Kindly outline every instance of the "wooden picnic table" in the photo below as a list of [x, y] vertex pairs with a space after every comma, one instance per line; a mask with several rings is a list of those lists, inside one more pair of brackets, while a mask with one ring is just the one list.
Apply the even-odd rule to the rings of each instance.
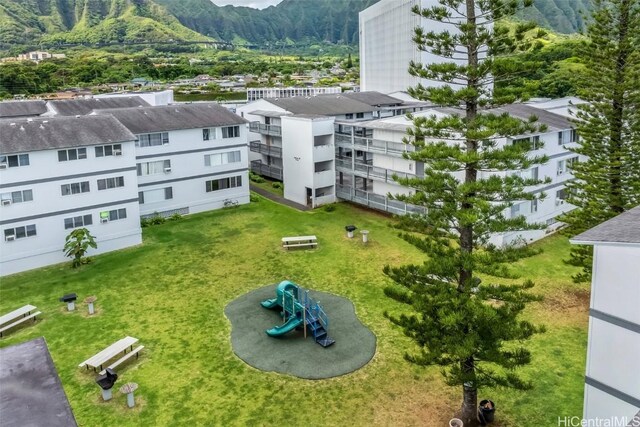
[[85, 361], [78, 366], [81, 367], [91, 367], [95, 369], [98, 368], [102, 369], [103, 364], [117, 356], [121, 352], [125, 352], [129, 348], [133, 349], [133, 345], [139, 341], [139, 339], [128, 336], [114, 343]]
[[37, 309], [34, 305], [26, 305], [22, 307], [4, 315], [0, 317], [0, 326], [10, 322], [19, 318]]
[[284, 237], [281, 239], [283, 247], [287, 249], [293, 247], [301, 247], [310, 246], [314, 247], [317, 246], [317, 238], [314, 234], [310, 236], [300, 236]]

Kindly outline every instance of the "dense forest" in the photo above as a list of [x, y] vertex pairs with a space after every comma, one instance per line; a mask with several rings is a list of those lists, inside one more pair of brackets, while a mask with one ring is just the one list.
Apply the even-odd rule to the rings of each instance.
[[[355, 45], [358, 41], [358, 13], [380, 0], [285, 0], [276, 6], [260, 10], [245, 7], [217, 6], [208, 0], [1, 0], [0, 5], [0, 44], [6, 45], [43, 43], [47, 45], [55, 43], [118, 43], [215, 40], [237, 43], [263, 44], [279, 42], [292, 43], [316, 43], [320, 41]], [[589, 0], [535, 0], [534, 5], [521, 14], [521, 18], [530, 19], [542, 26], [563, 33], [572, 33], [583, 28], [583, 13], [588, 12]]]

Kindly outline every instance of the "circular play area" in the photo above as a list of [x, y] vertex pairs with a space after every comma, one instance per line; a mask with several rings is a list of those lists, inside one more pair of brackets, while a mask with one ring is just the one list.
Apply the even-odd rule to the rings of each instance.
[[224, 311], [232, 326], [231, 341], [234, 353], [249, 365], [264, 371], [273, 371], [307, 379], [321, 379], [339, 376], [355, 371], [370, 361], [376, 351], [376, 337], [356, 316], [354, 307], [350, 300], [328, 293], [306, 290], [289, 281], [284, 281], [279, 284], [266, 286], [243, 295], [228, 304]]

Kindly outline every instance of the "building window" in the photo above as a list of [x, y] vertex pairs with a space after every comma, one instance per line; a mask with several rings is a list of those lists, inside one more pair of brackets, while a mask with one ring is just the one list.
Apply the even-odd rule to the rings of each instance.
[[364, 118], [364, 113], [356, 113], [356, 118]]
[[95, 153], [96, 157], [118, 156], [122, 154], [122, 144], [115, 144], [109, 145], [99, 146], [95, 147]]
[[6, 229], [5, 228], [4, 233], [5, 241], [9, 241], [23, 238], [27, 237], [36, 236], [36, 224], [12, 228]]
[[112, 189], [113, 188], [124, 187], [124, 178], [125, 177], [122, 176], [118, 177], [114, 177], [103, 179], [98, 179], [97, 183], [98, 185], [98, 190]]
[[90, 186], [89, 181], [81, 182], [61, 185], [61, 190], [62, 196], [72, 195], [76, 194], [85, 193], [90, 191]]
[[215, 140], [216, 138], [216, 129], [214, 128], [207, 128], [203, 129], [203, 139], [204, 141]]
[[531, 201], [531, 208], [530, 212], [532, 213], [536, 213], [538, 210], [538, 199], [535, 199]]
[[567, 193], [566, 189], [563, 188], [563, 189], [556, 191], [556, 206], [563, 205], [567, 197]]
[[141, 147], [145, 147], [165, 145], [169, 144], [169, 139], [168, 132], [163, 132], [161, 133], [155, 133], [143, 134], [137, 135], [137, 139], [134, 146]]
[[240, 136], [239, 127], [240, 126], [229, 126], [227, 127], [222, 127], [222, 138], [235, 138]]
[[0, 168], [14, 167], [27, 166], [29, 165], [29, 154], [19, 154], [21, 155], [0, 156]]
[[127, 217], [125, 208], [121, 208], [121, 209], [112, 210], [108, 211], [104, 211], [100, 212], [100, 219], [102, 223], [106, 222], [124, 219]]
[[155, 190], [142, 191], [138, 193], [139, 199], [139, 204], [152, 203], [172, 199], [173, 195], [172, 187], [165, 187], [167, 188], [153, 189]]
[[164, 160], [160, 161], [157, 161], [141, 163], [137, 164], [137, 176], [155, 175], [153, 174], [167, 173], [171, 171], [171, 164], [170, 160]]
[[17, 191], [12, 192], [2, 193], [0, 197], [2, 205], [8, 205], [12, 203], [19, 203], [31, 201], [33, 200], [33, 195], [31, 189], [27, 190]]
[[205, 166], [218, 166], [227, 164], [232, 163], [237, 163], [241, 161], [241, 152], [239, 150], [235, 151], [227, 152], [223, 153], [206, 155], [204, 156]]
[[65, 218], [64, 223], [65, 229], [69, 229], [81, 227], [89, 225], [92, 225], [92, 217], [91, 213], [86, 215], [69, 218]]
[[564, 174], [567, 170], [567, 161], [565, 160], [561, 160], [557, 162], [557, 175], [559, 176]]
[[87, 155], [86, 148], [77, 148], [79, 149], [74, 149], [62, 150], [58, 151], [58, 159], [60, 162], [67, 161], [82, 159], [86, 159]]
[[540, 135], [535, 136], [512, 139], [512, 145], [522, 145], [529, 150], [538, 150], [544, 146], [540, 140]]
[[206, 192], [210, 192], [232, 188], [238, 187], [242, 186], [242, 181], [241, 176], [236, 176], [234, 177], [224, 178], [216, 180], [206, 181]]
[[574, 128], [569, 130], [561, 131], [558, 134], [558, 145], [561, 145], [578, 141], [578, 137], [577, 132]]
[[574, 164], [579, 162], [579, 157], [577, 156], [575, 156], [568, 159], [567, 160], [567, 170], [569, 170], [570, 171], [573, 167]]
[[514, 218], [520, 215], [520, 203], [518, 203], [511, 206], [511, 218]]

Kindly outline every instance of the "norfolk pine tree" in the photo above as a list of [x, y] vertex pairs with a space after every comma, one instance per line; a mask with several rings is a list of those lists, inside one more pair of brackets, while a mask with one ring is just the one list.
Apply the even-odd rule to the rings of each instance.
[[524, 33], [533, 27], [525, 24], [519, 25], [514, 34], [492, 23], [516, 12], [524, 4], [517, 0], [440, 0], [438, 7], [416, 8], [412, 11], [427, 19], [451, 25], [450, 32], [426, 32], [420, 28], [415, 30], [414, 41], [421, 51], [427, 51], [444, 58], [442, 63], [424, 64], [410, 63], [410, 74], [442, 84], [436, 87], [418, 86], [409, 90], [414, 97], [452, 108], [459, 113], [444, 117], [410, 116], [414, 121], [406, 140], [417, 148], [406, 157], [424, 163], [424, 178], [396, 179], [399, 183], [414, 189], [414, 194], [393, 196], [399, 200], [426, 207], [426, 214], [407, 216], [400, 219], [401, 236], [427, 254], [426, 261], [421, 265], [410, 265], [397, 268], [385, 267], [385, 272], [395, 283], [385, 289], [386, 295], [405, 304], [406, 315], [385, 314], [418, 344], [419, 352], [404, 356], [415, 365], [440, 365], [447, 384], [462, 387], [462, 404], [460, 415], [466, 425], [475, 425], [479, 388], [501, 386], [527, 390], [532, 385], [515, 374], [514, 369], [530, 363], [531, 355], [522, 342], [543, 329], [519, 318], [526, 304], [540, 299], [529, 292], [534, 283], [527, 280], [520, 284], [501, 284], [487, 278], [484, 284], [477, 274], [515, 279], [507, 265], [533, 253], [529, 247], [515, 245], [499, 247], [488, 244], [491, 234], [538, 228], [543, 226], [528, 224], [523, 216], [508, 219], [503, 212], [515, 202], [539, 200], [545, 196], [541, 193], [535, 195], [524, 191], [525, 186], [538, 185], [543, 181], [505, 172], [512, 170], [525, 170], [547, 161], [546, 157], [529, 156], [530, 143], [498, 145], [497, 139], [547, 130], [536, 124], [536, 117], [524, 121], [499, 112], [491, 112], [490, 107], [514, 101], [511, 95], [490, 89], [531, 65], [510, 60], [496, 60], [496, 55], [509, 55], [527, 43]]
[[[578, 104], [575, 123], [580, 137], [580, 145], [572, 151], [587, 157], [585, 162], [573, 164], [572, 171], [575, 179], [567, 184], [568, 202], [577, 207], [559, 218], [568, 225], [564, 233], [574, 236], [640, 204], [640, 0], [594, 0], [594, 15], [587, 31], [588, 41], [582, 55], [588, 72], [578, 95], [589, 104]], [[581, 272], [573, 277], [576, 282], [590, 281], [593, 258], [593, 248], [586, 245], [575, 245], [571, 249], [569, 264], [583, 268]]]

